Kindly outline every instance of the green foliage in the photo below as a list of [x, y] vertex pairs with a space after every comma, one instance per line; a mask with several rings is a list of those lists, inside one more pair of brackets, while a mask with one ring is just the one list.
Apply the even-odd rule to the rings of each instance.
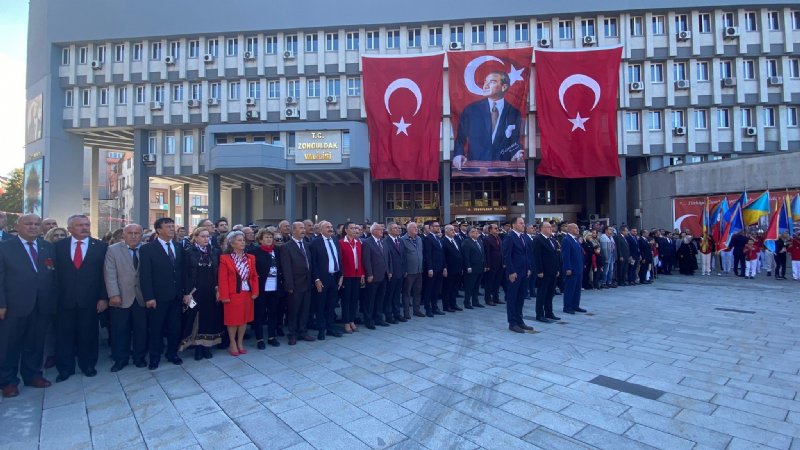
[[22, 168], [13, 169], [9, 174], [9, 181], [5, 188], [5, 192], [0, 197], [0, 211], [6, 211], [8, 214], [6, 228], [11, 229], [16, 222], [18, 215], [23, 209], [23, 177], [24, 173]]

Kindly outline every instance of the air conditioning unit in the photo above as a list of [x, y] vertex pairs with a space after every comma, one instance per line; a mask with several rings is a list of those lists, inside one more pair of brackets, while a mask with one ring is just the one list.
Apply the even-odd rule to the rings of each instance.
[[173, 56], [169, 55], [164, 58], [164, 60], [167, 65], [171, 65], [175, 64], [176, 60], [177, 59]]
[[256, 59], [255, 53], [251, 51], [245, 51], [243, 56], [245, 61], [251, 61]]
[[286, 108], [285, 112], [285, 116], [288, 118], [299, 118], [300, 114], [299, 108]]
[[753, 137], [757, 135], [757, 128], [755, 127], [745, 127], [744, 132], [745, 135], [749, 137]]
[[597, 214], [591, 214], [590, 213], [589, 218], [592, 221], [596, 221], [600, 219], [600, 216]]
[[292, 105], [297, 103], [297, 98], [290, 96], [288, 96], [285, 101], [286, 104], [288, 105]]
[[729, 26], [724, 28], [723, 33], [723, 37], [726, 39], [734, 39], [739, 37], [738, 27]]
[[677, 33], [677, 40], [680, 41], [687, 41], [691, 39], [691, 32], [689, 31], [684, 30]]
[[247, 97], [245, 100], [245, 104], [248, 106], [255, 106], [256, 104], [256, 98], [252, 97]]
[[259, 120], [260, 118], [260, 114], [258, 111], [252, 110], [254, 111], [247, 111], [246, 115], [246, 119], [249, 120]]
[[679, 127], [675, 127], [673, 130], [674, 135], [678, 136], [682, 136], [686, 135], [686, 127], [682, 126], [677, 126]]
[[156, 163], [156, 154], [155, 154], [147, 153], [149, 154], [144, 154], [142, 155], [142, 159], [143, 163], [147, 165], [151, 165]]
[[189, 108], [196, 108], [200, 107], [201, 103], [201, 101], [196, 99], [189, 99], [187, 103]]
[[449, 45], [449, 49], [452, 50], [462, 50], [463, 48], [463, 47], [462, 43], [458, 42], [451, 42]]
[[725, 87], [732, 87], [736, 86], [736, 78], [731, 77], [727, 77], [722, 79], [722, 86]]
[[783, 80], [781, 76], [771, 76], [767, 78], [768, 85], [773, 86], [779, 86], [783, 84]]
[[644, 86], [642, 82], [633, 82], [629, 83], [629, 91], [632, 92], [640, 92], [643, 90]]
[[150, 109], [153, 111], [162, 110], [163, 108], [163, 102], [158, 101], [154, 101], [150, 103]]
[[214, 55], [209, 53], [203, 56], [203, 61], [206, 63], [213, 63], [214, 61]]
[[210, 106], [218, 106], [219, 104], [219, 99], [215, 98], [208, 98], [207, 100], [207, 104]]
[[295, 57], [294, 53], [290, 51], [285, 51], [283, 54], [283, 55], [284, 60], [288, 60], [296, 58]]
[[334, 104], [338, 102], [338, 97], [333, 95], [331, 95], [326, 97], [326, 103], [330, 104]]
[[582, 41], [584, 46], [591, 46], [596, 44], [596, 37], [594, 36], [584, 36]]
[[92, 69], [97, 70], [99, 70], [103, 68], [103, 64], [101, 61], [97, 60], [92, 60], [90, 64]]
[[687, 80], [676, 80], [675, 83], [675, 88], [678, 89], [689, 89], [691, 83]]
[[538, 46], [544, 48], [550, 47], [551, 43], [549, 39], [544, 38], [539, 40], [538, 41]]

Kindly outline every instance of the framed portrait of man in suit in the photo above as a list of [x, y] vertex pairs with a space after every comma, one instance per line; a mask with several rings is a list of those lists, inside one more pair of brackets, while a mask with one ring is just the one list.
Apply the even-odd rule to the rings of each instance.
[[26, 110], [26, 144], [29, 144], [42, 138], [43, 126], [43, 98], [41, 93], [35, 97], [27, 101]]
[[29, 161], [24, 165], [23, 194], [23, 210], [24, 214], [35, 214], [41, 217], [42, 213], [43, 185], [44, 181], [43, 170], [43, 157], [35, 160]]

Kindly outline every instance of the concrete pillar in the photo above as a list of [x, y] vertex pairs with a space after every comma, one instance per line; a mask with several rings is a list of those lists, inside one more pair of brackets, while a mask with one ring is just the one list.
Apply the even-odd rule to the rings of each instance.
[[596, 178], [587, 178], [586, 181], [586, 210], [587, 216], [593, 214], [597, 214], [596, 189]]
[[215, 222], [220, 217], [221, 213], [221, 179], [220, 175], [212, 173], [208, 173], [208, 218]]
[[442, 170], [442, 184], [440, 187], [441, 196], [442, 216], [441, 220], [443, 225], [451, 222], [451, 168], [446, 160], [441, 166]]
[[284, 200], [285, 211], [284, 216], [289, 222], [293, 222], [296, 218], [295, 204], [296, 200], [296, 180], [294, 174], [288, 171], [284, 176], [285, 180], [285, 196]]
[[535, 222], [535, 216], [536, 212], [535, 203], [536, 194], [535, 175], [535, 159], [528, 159], [526, 163], [526, 179], [527, 177], [525, 204], [526, 222], [531, 223]]
[[623, 223], [628, 223], [627, 218], [627, 183], [626, 166], [624, 157], [620, 157], [620, 170], [621, 176], [611, 180], [609, 192], [610, 216], [611, 222], [619, 225]]
[[97, 238], [100, 238], [99, 233], [100, 218], [99, 205], [99, 194], [98, 190], [99, 176], [99, 170], [100, 148], [96, 146], [90, 148], [90, 156], [91, 160], [90, 169], [90, 176], [89, 203], [90, 229], [91, 235]]
[[134, 154], [132, 163], [134, 168], [133, 173], [133, 177], [134, 203], [132, 213], [132, 217], [128, 219], [139, 224], [144, 228], [149, 228], [153, 226], [149, 222], [149, 178], [146, 167], [142, 161], [143, 154], [147, 153], [148, 137], [148, 132], [144, 130], [137, 130], [134, 135]]
[[362, 220], [372, 220], [372, 182], [370, 172], [367, 170], [363, 172], [364, 201], [364, 212]]
[[252, 191], [250, 183], [243, 183], [241, 190], [241, 211], [244, 225], [248, 225], [252, 223], [253, 217], [253, 204]]
[[182, 214], [184, 221], [183, 225], [186, 229], [187, 233], [191, 232], [190, 231], [191, 221], [191, 213], [190, 190], [190, 184], [181, 184], [182, 208]]

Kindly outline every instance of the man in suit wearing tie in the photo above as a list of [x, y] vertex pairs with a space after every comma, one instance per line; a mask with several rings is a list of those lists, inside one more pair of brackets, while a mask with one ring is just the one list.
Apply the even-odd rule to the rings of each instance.
[[334, 231], [332, 223], [326, 221], [321, 221], [318, 226], [321, 232], [319, 236], [313, 239], [308, 247], [312, 277], [314, 281], [314, 304], [316, 308], [317, 327], [319, 340], [324, 340], [326, 334], [341, 338], [342, 332], [335, 326], [335, 309], [338, 298], [338, 292], [342, 285], [341, 256], [338, 245], [333, 238]]
[[554, 297], [556, 284], [560, 269], [559, 262], [559, 258], [555, 241], [552, 232], [552, 225], [547, 222], [543, 222], [540, 228], [540, 233], [534, 240], [533, 244], [534, 266], [535, 279], [537, 284], [536, 295], [536, 320], [545, 323], [560, 320], [560, 318], [554, 315], [552, 302]]
[[445, 225], [444, 237], [441, 240], [445, 257], [447, 272], [447, 277], [443, 279], [443, 309], [447, 312], [463, 311], [456, 305], [456, 299], [461, 281], [463, 270], [463, 258], [461, 254], [460, 246], [456, 239], [455, 227], [452, 225]]
[[441, 228], [438, 221], [431, 221], [429, 224], [430, 233], [423, 238], [423, 265], [425, 276], [423, 279], [423, 300], [426, 311], [426, 316], [431, 317], [444, 314], [438, 307], [438, 298], [442, 288], [443, 278], [448, 276], [443, 246], [439, 236]]
[[502, 250], [502, 241], [499, 235], [499, 224], [490, 224], [488, 227], [488, 233], [483, 240], [483, 246], [486, 264], [486, 272], [484, 276], [485, 282], [485, 304], [492, 306], [506, 303], [499, 298], [499, 288], [503, 281], [504, 276]]
[[400, 239], [401, 228], [396, 222], [390, 222], [387, 227], [389, 236], [385, 240], [388, 250], [389, 261], [388, 268], [388, 280], [386, 294], [387, 322], [391, 324], [395, 324], [399, 322], [405, 322], [411, 317], [406, 317], [407, 311], [404, 316], [401, 296], [406, 268], [405, 252], [404, 247]]
[[42, 367], [45, 337], [56, 310], [58, 292], [57, 279], [55, 275], [55, 252], [52, 245], [40, 237], [41, 218], [32, 214], [18, 217], [16, 228], [19, 237], [4, 240], [0, 245], [0, 388], [5, 399], [18, 395], [19, 374], [27, 387], [48, 388], [52, 384], [43, 377]]
[[627, 227], [622, 226], [619, 233], [614, 234], [614, 241], [617, 251], [617, 260], [615, 270], [615, 274], [618, 286], [627, 286], [627, 268], [629, 264], [630, 256], [630, 250], [627, 239], [623, 235], [627, 233]]
[[577, 312], [588, 312], [584, 309], [580, 308], [580, 304], [583, 264], [584, 257], [582, 249], [577, 239], [579, 231], [578, 226], [573, 223], [567, 224], [567, 234], [562, 241], [562, 270], [564, 273], [564, 294], [563, 301], [564, 305], [563, 312], [570, 314]]
[[403, 310], [404, 318], [410, 319], [409, 308], [413, 306], [413, 315], [416, 317], [426, 317], [420, 310], [422, 283], [422, 279], [425, 275], [423, 272], [424, 246], [422, 238], [418, 234], [418, 227], [416, 223], [410, 222], [407, 226], [407, 234], [400, 239], [401, 246], [404, 252], [404, 258], [406, 262], [406, 276], [403, 288]]
[[532, 276], [528, 280], [527, 293], [526, 298], [536, 298], [536, 287], [537, 277], [533, 276], [536, 272], [534, 253], [534, 242], [537, 236], [536, 224], [530, 223], [526, 227], [526, 234], [529, 252], [529, 259], [531, 267]]
[[524, 235], [525, 223], [523, 217], [517, 217], [512, 220], [512, 229], [502, 243], [503, 264], [505, 265], [506, 287], [507, 317], [510, 330], [519, 333], [523, 333], [527, 330], [534, 330], [523, 322], [522, 312], [527, 288], [527, 279], [531, 275], [529, 255]]
[[108, 308], [108, 300], [103, 274], [107, 245], [99, 240], [90, 237], [90, 221], [86, 215], [72, 215], [67, 220], [67, 229], [71, 237], [55, 243], [56, 261], [56, 270], [60, 291], [57, 315], [55, 325], [56, 344], [55, 348], [56, 366], [59, 373], [55, 382], [64, 381], [75, 373], [75, 360], [77, 355], [78, 366], [87, 378], [95, 376], [99, 350], [99, 323], [98, 316]]
[[482, 307], [478, 299], [478, 282], [481, 276], [487, 269], [485, 262], [483, 247], [479, 237], [480, 233], [478, 229], [474, 227], [468, 227], [468, 237], [462, 242], [460, 251], [462, 256], [464, 267], [464, 289], [465, 293], [464, 304], [464, 308], [471, 309], [475, 306]]
[[281, 266], [284, 276], [284, 285], [287, 295], [288, 317], [288, 326], [289, 330], [288, 337], [289, 345], [296, 345], [298, 339], [312, 342], [317, 339], [307, 334], [307, 322], [310, 309], [311, 279], [310, 263], [307, 249], [303, 240], [305, 233], [305, 228], [303, 222], [293, 222], [291, 229], [291, 237], [284, 244], [280, 251]]
[[629, 285], [633, 285], [636, 284], [637, 278], [637, 271], [641, 258], [639, 247], [637, 232], [637, 228], [631, 228], [629, 233], [624, 234], [629, 247], [630, 258], [627, 267], [627, 280]]
[[13, 238], [13, 235], [10, 234], [5, 231], [5, 228], [7, 219], [7, 215], [4, 211], [0, 211], [0, 242], [2, 241], [9, 240]]
[[[384, 317], [386, 310], [385, 300], [388, 277], [389, 255], [383, 239], [383, 225], [374, 222], [369, 228], [370, 236], [362, 242], [362, 256], [366, 279], [366, 298], [364, 304], [364, 321], [367, 328], [374, 329], [375, 325], [382, 326], [389, 326]], [[386, 315], [387, 319], [391, 320], [391, 315]]]
[[176, 365], [182, 364], [182, 360], [177, 354], [180, 337], [181, 313], [182, 305], [191, 299], [190, 295], [181, 296], [183, 289], [183, 253], [173, 242], [175, 235], [175, 224], [172, 218], [159, 218], [153, 223], [158, 238], [141, 247], [139, 258], [139, 280], [147, 311], [149, 364], [148, 369], [153, 370], [158, 368], [164, 347], [163, 335], [167, 337], [166, 359]]
[[140, 263], [139, 255], [143, 231], [140, 225], [132, 223], [125, 226], [123, 230], [123, 241], [112, 245], [107, 249], [104, 269], [106, 289], [109, 297], [109, 315], [112, 358], [114, 362], [111, 372], [122, 370], [128, 363], [131, 356], [131, 342], [133, 345], [133, 362], [138, 368], [146, 367], [145, 356], [147, 349], [147, 330], [145, 302], [139, 283], [138, 271]]

